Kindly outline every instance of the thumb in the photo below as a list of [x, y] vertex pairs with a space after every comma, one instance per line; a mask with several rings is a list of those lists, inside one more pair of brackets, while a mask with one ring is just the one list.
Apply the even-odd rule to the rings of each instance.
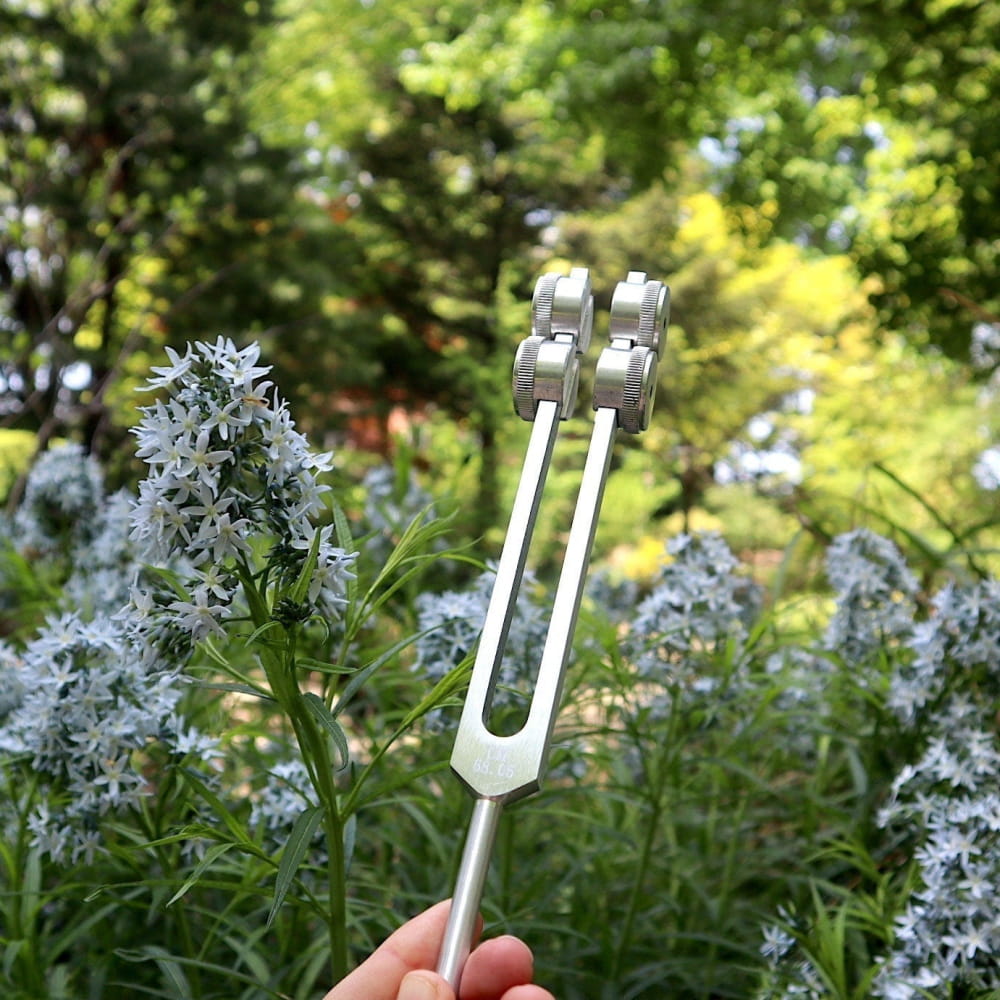
[[455, 1000], [454, 992], [443, 978], [434, 973], [426, 971], [415, 971], [407, 974], [401, 982], [396, 1000]]

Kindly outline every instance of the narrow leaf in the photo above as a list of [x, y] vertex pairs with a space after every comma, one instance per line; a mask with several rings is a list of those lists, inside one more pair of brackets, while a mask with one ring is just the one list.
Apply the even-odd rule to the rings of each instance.
[[315, 671], [319, 673], [332, 674], [340, 675], [353, 673], [355, 668], [349, 666], [345, 666], [327, 661], [322, 661], [312, 657], [298, 655], [296, 658], [296, 666], [303, 669]]
[[217, 795], [192, 771], [185, 768], [180, 771], [186, 780], [194, 790], [211, 808], [214, 813], [224, 824], [232, 836], [233, 841], [252, 854], [266, 857], [265, 853], [250, 839], [245, 829]]
[[165, 905], [170, 906], [185, 895], [199, 880], [204, 872], [220, 857], [236, 845], [230, 842], [214, 845], [206, 851], [205, 855], [182, 885], [168, 901]]
[[243, 694], [257, 698], [264, 701], [275, 702], [274, 698], [263, 689], [247, 684], [209, 681], [198, 678], [193, 678], [188, 681], [194, 686], [208, 690], [223, 691]]
[[345, 876], [349, 875], [356, 842], [357, 820], [357, 813], [353, 813], [348, 819], [343, 831]]
[[289, 596], [297, 604], [302, 604], [306, 599], [311, 581], [316, 569], [320, 544], [322, 535], [320, 530], [316, 529], [314, 533], [308, 554]]
[[316, 806], [303, 811], [296, 820], [284, 849], [278, 870], [275, 887], [275, 895], [266, 922], [267, 927], [271, 926], [276, 915], [299, 868], [322, 816], [322, 807]]
[[350, 752], [346, 736], [341, 726], [327, 708], [324, 701], [313, 692], [307, 692], [303, 697], [312, 714], [331, 737], [340, 755], [341, 761], [341, 770], [346, 766], [350, 758]]
[[418, 633], [403, 639], [396, 643], [376, 659], [361, 669], [354, 672], [349, 682], [344, 686], [332, 713], [334, 718], [338, 717], [363, 684], [382, 666], [415, 641], [435, 630], [438, 626], [433, 626]]
[[[351, 554], [357, 552], [357, 546], [352, 535], [348, 520], [343, 510], [338, 504], [334, 503], [332, 507], [335, 530], [339, 546], [347, 553]], [[357, 573], [352, 573], [347, 577], [346, 586], [346, 593], [349, 607], [354, 608], [357, 599], [359, 587]]]
[[337, 503], [333, 503], [332, 510], [334, 523], [338, 544], [345, 552], [352, 553], [356, 551], [356, 548], [348, 520], [342, 508]]

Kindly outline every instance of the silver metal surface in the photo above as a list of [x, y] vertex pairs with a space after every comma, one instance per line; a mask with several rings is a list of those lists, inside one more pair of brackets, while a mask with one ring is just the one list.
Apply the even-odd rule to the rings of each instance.
[[574, 268], [568, 277], [561, 277], [556, 284], [553, 293], [549, 326], [553, 336], [560, 334], [569, 334], [577, 341], [579, 354], [585, 354], [590, 344], [593, 321], [593, 299], [588, 269], [584, 268]]
[[520, 731], [503, 737], [489, 730], [489, 716], [505, 645], [561, 417], [566, 417], [576, 399], [581, 342], [589, 341], [594, 309], [587, 270], [574, 268], [569, 278], [544, 275], [536, 284], [532, 307], [532, 335], [518, 350], [513, 383], [516, 410], [524, 418], [534, 422], [451, 759], [452, 769], [476, 798], [438, 968], [457, 992], [471, 943], [499, 817], [504, 805], [537, 791], [545, 771], [617, 430], [639, 433], [649, 425], [656, 385], [658, 353], [669, 312], [669, 291], [659, 282], [649, 282], [643, 272], [632, 272], [617, 286], [611, 312], [611, 343], [600, 355], [594, 387], [594, 425], [527, 719]]
[[508, 529], [497, 567], [495, 582], [486, 613], [452, 756], [452, 767], [458, 759], [461, 769], [457, 772], [464, 777], [463, 772], [475, 777], [467, 783], [474, 793], [490, 796], [494, 794], [484, 784], [487, 767], [470, 744], [471, 734], [485, 729], [485, 720], [490, 712], [494, 690], [537, 516], [544, 484], [559, 427], [559, 404], [552, 401], [541, 401], [535, 419], [511, 513]]
[[543, 274], [536, 283], [532, 303], [532, 333], [520, 345], [515, 356], [512, 384], [515, 411], [525, 421], [534, 421], [540, 401], [546, 400], [560, 402], [562, 420], [571, 416], [576, 406], [579, 382], [579, 357], [589, 346], [593, 322], [593, 300], [588, 270], [584, 268], [574, 268], [569, 276]]
[[617, 429], [617, 414], [612, 408], [602, 408], [597, 412], [560, 576], [552, 608], [549, 627], [527, 721], [522, 730], [511, 739], [522, 738], [530, 746], [538, 781], [544, 776], [552, 734], [560, 704], [564, 680], [606, 483]]
[[609, 335], [612, 341], [625, 339], [629, 341], [631, 346], [642, 345], [658, 353], [669, 314], [669, 288], [660, 281], [648, 281], [645, 272], [632, 271], [628, 275], [626, 281], [618, 283], [612, 300]]
[[480, 903], [503, 804], [495, 800], [480, 798], [476, 800], [464, 848], [444, 940], [437, 967], [437, 972], [450, 983], [457, 993], [463, 969], [471, 949], [478, 919]]

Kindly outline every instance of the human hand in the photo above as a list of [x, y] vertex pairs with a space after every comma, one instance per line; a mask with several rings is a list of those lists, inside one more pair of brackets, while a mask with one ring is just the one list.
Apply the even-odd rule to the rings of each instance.
[[[324, 1000], [456, 1000], [455, 993], [443, 978], [431, 971], [435, 966], [444, 935], [450, 903], [445, 900], [411, 920], [389, 937], [366, 961], [331, 990]], [[471, 952], [462, 976], [459, 1000], [555, 1000], [549, 992], [532, 984], [533, 958], [527, 946], [516, 937], [504, 936], [480, 944]]]

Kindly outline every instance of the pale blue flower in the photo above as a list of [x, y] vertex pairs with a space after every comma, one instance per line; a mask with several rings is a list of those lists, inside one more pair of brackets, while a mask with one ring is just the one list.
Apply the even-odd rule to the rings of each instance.
[[42, 793], [29, 822], [34, 845], [57, 861], [92, 855], [95, 849], [94, 826], [106, 813], [134, 807], [150, 788], [141, 770], [142, 756], [152, 742], [192, 744], [197, 738], [188, 727], [178, 736], [180, 688], [175, 667], [169, 667], [131, 640], [122, 621], [99, 614], [89, 621], [72, 612], [50, 618], [15, 661], [21, 697], [0, 722], [0, 753], [29, 762]]
[[[416, 643], [417, 659], [415, 666], [433, 680], [439, 679], [474, 651], [482, 628], [496, 576], [491, 568], [480, 575], [468, 591], [449, 591], [439, 594], [421, 594], [416, 601], [420, 634]], [[548, 608], [539, 598], [537, 583], [531, 573], [525, 573], [515, 605], [500, 671], [494, 705], [501, 706], [529, 694], [527, 687], [536, 674], [548, 626]]]
[[[223, 633], [222, 625], [240, 601], [240, 573], [259, 557], [270, 564], [272, 585], [279, 586], [297, 579], [316, 531], [312, 520], [325, 512], [323, 496], [327, 489], [315, 477], [332, 466], [330, 455], [312, 453], [304, 436], [296, 430], [285, 403], [272, 390], [272, 383], [259, 381], [270, 369], [258, 364], [260, 348], [255, 344], [239, 350], [229, 338], [219, 338], [212, 344], [199, 342], [189, 346], [183, 358], [171, 353], [172, 366], [159, 371], [146, 387], [165, 389], [169, 396], [142, 409], [143, 418], [135, 430], [139, 456], [150, 466], [131, 516], [131, 537], [151, 561], [182, 560], [185, 565], [182, 575], [192, 596], [186, 600], [147, 586], [135, 589], [142, 606], [134, 609], [149, 629], [158, 630], [158, 643], [173, 642], [172, 632], [185, 632], [195, 640]], [[313, 611], [335, 617], [343, 607], [354, 556], [331, 544], [329, 529], [323, 529], [308, 598]]]
[[65, 554], [77, 545], [92, 538], [98, 526], [98, 514], [104, 499], [103, 474], [97, 461], [78, 444], [68, 443], [50, 449], [39, 456], [29, 472], [22, 502], [14, 517], [14, 540], [18, 548], [35, 556], [61, 552]]
[[867, 663], [908, 639], [913, 633], [918, 583], [895, 545], [890, 541], [866, 529], [858, 529], [837, 537], [827, 551], [826, 562], [828, 578], [836, 593], [837, 606], [825, 632], [824, 642], [827, 648], [840, 654], [845, 661], [855, 666]]
[[[714, 532], [697, 535], [680, 535], [671, 540], [666, 549], [671, 561], [664, 567], [651, 593], [639, 604], [622, 645], [623, 653], [635, 666], [639, 679], [656, 685], [642, 704], [656, 715], [667, 713], [676, 698], [693, 698], [706, 705], [725, 683], [729, 697], [748, 689], [748, 665], [741, 654], [762, 600], [760, 588], [737, 570], [738, 562], [723, 538]], [[725, 663], [733, 668], [726, 677]]]

